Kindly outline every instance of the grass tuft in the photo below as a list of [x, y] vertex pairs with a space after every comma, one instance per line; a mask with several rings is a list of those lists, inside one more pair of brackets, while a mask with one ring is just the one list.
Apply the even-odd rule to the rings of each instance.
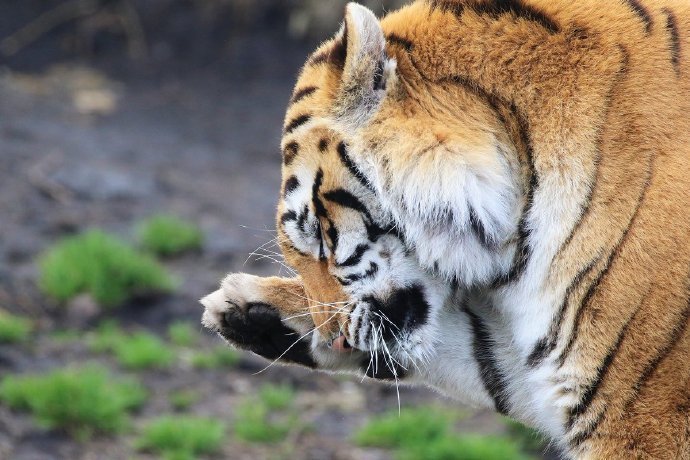
[[144, 389], [139, 382], [129, 379], [115, 379], [106, 370], [99, 367], [87, 367], [89, 368], [60, 370], [41, 375], [29, 375], [7, 376], [0, 384], [0, 400], [13, 409], [31, 411], [40, 425], [53, 429], [62, 429], [78, 440], [85, 440], [98, 433], [118, 433], [126, 427], [128, 421], [127, 412], [143, 403], [146, 396]]
[[269, 409], [265, 405], [258, 401], [252, 400], [247, 400], [240, 404], [237, 408], [235, 413], [236, 417], [234, 428], [235, 434], [239, 439], [250, 442], [259, 443], [275, 443], [284, 440], [290, 431], [295, 421], [293, 416], [286, 419], [276, 420], [271, 418]]
[[171, 405], [175, 410], [179, 411], [183, 411], [188, 409], [199, 400], [201, 396], [199, 392], [192, 390], [180, 390], [170, 394], [169, 399]]
[[191, 365], [197, 369], [206, 369], [229, 368], [235, 367], [241, 361], [241, 355], [238, 351], [226, 346], [218, 346], [212, 350], [204, 352], [195, 353], [191, 358]]
[[294, 389], [288, 385], [280, 385], [266, 384], [261, 387], [256, 395], [242, 402], [236, 410], [236, 418], [234, 428], [236, 437], [242, 440], [257, 443], [275, 443], [284, 440], [290, 431], [304, 428], [299, 425], [297, 417], [292, 409], [295, 396]]
[[65, 302], [82, 293], [88, 293], [100, 304], [107, 307], [113, 307], [121, 304], [138, 294], [152, 292], [167, 292], [173, 290], [174, 282], [170, 275], [151, 257], [137, 252], [127, 244], [117, 238], [97, 230], [91, 230], [79, 235], [64, 239], [41, 255], [39, 262], [40, 273], [39, 286], [46, 295], [60, 302]]
[[363, 446], [390, 448], [395, 448], [410, 444], [422, 444], [428, 442], [433, 442], [449, 435], [452, 419], [451, 414], [434, 407], [421, 407], [419, 408], [404, 408], [398, 413], [397, 411], [388, 413], [373, 419], [365, 426], [355, 433], [354, 439], [357, 444]]
[[167, 344], [160, 340], [157, 336], [147, 332], [141, 331], [129, 334], [121, 330], [115, 322], [105, 321], [99, 325], [97, 329], [88, 337], [88, 347], [95, 352], [112, 352], [119, 364], [126, 368], [135, 370], [148, 369], [164, 369], [171, 366], [175, 358], [175, 353]]
[[145, 332], [136, 332], [116, 344], [113, 350], [117, 361], [123, 366], [130, 369], [162, 369], [170, 367], [175, 358], [174, 352], [162, 341], [155, 335]]
[[192, 460], [201, 454], [211, 454], [217, 452], [220, 448], [225, 435], [225, 427], [223, 423], [214, 419], [180, 416], [163, 416], [151, 421], [144, 427], [142, 435], [135, 444], [139, 450], [149, 451], [161, 454], [165, 459], [174, 460]]
[[526, 460], [530, 458], [522, 452], [518, 446], [510, 440], [502, 437], [470, 434], [459, 435], [442, 437], [432, 442], [406, 445], [394, 456], [399, 460], [509, 460]]
[[453, 432], [452, 428], [457, 415], [436, 407], [420, 407], [382, 415], [372, 420], [355, 434], [354, 439], [357, 445], [394, 449], [396, 460], [414, 460], [418, 459], [433, 460], [520, 460], [529, 458], [520, 449], [520, 445], [510, 439], [493, 436], [483, 436], [471, 434], [460, 435]]
[[265, 384], [259, 389], [259, 398], [268, 410], [280, 410], [288, 408], [294, 400], [295, 396], [295, 391], [291, 386], [286, 384], [281, 385]]
[[32, 329], [31, 323], [28, 319], [0, 310], [0, 344], [17, 343], [25, 341], [28, 337]]
[[177, 321], [168, 326], [168, 337], [172, 343], [179, 346], [188, 347], [192, 346], [196, 342], [197, 336], [196, 331], [189, 322]]
[[139, 224], [138, 229], [138, 234], [139, 240], [143, 248], [155, 254], [163, 256], [169, 256], [181, 253], [187, 251], [199, 249], [202, 244], [203, 236], [200, 230], [193, 224], [171, 215], [160, 214], [152, 217]]

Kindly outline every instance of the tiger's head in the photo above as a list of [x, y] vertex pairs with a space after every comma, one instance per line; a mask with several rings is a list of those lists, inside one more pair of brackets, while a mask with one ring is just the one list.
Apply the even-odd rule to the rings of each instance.
[[[232, 341], [249, 348], [228, 331], [227, 307], [222, 302], [248, 310], [257, 305], [278, 309], [282, 323], [305, 335], [314, 329], [310, 343], [315, 354], [325, 346], [368, 354], [383, 351], [402, 364], [428, 357], [436, 340], [438, 314], [453, 293], [453, 285], [488, 280], [505, 268], [504, 258], [485, 248], [499, 245], [514, 231], [514, 213], [501, 210], [496, 215], [510, 214], [506, 222], [489, 217], [486, 204], [516, 200], [519, 192], [510, 188], [511, 197], [492, 197], [493, 189], [482, 182], [502, 181], [518, 163], [495, 154], [497, 146], [509, 145], [508, 137], [490, 109], [473, 94], [452, 83], [429, 83], [409, 57], [406, 40], [385, 35], [384, 27], [370, 10], [353, 3], [347, 5], [344, 24], [334, 38], [321, 45], [306, 63], [300, 75], [287, 110], [281, 143], [283, 181], [277, 215], [278, 240], [287, 263], [297, 271], [298, 277], [261, 279], [242, 274], [228, 275], [221, 289], [205, 299], [205, 323]], [[429, 196], [435, 178], [411, 174], [410, 166], [434, 171], [448, 149], [463, 152], [456, 163], [441, 166], [458, 169], [458, 184], [442, 184], [437, 196]], [[475, 227], [474, 237], [459, 236], [457, 249], [477, 265], [458, 264], [456, 256], [435, 254], [433, 238], [447, 238], [455, 224], [465, 219]], [[430, 231], [400, 217], [400, 206], [415, 209], [436, 219], [438, 225]], [[454, 202], [453, 193], [474, 194], [479, 202], [462, 210], [440, 209], [437, 204]], [[405, 193], [393, 205], [387, 179], [391, 175], [409, 176]], [[423, 232], [432, 245], [418, 246], [404, 237]], [[479, 171], [475, 176], [461, 175], [466, 170]], [[381, 151], [396, 153], [382, 156]]]

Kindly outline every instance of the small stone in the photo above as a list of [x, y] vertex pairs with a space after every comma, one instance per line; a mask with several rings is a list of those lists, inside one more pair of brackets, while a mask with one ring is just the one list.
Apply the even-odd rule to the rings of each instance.
[[79, 328], [86, 325], [100, 313], [100, 307], [90, 294], [81, 294], [68, 302], [66, 306], [66, 319], [71, 326]]

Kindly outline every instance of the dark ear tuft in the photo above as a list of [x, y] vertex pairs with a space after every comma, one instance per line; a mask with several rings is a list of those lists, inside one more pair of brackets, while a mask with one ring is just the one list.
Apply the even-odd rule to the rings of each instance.
[[347, 55], [348, 31], [347, 27], [347, 23], [345, 22], [342, 28], [337, 37], [333, 47], [330, 52], [329, 57], [329, 61], [333, 64], [337, 66], [342, 69], [344, 68]]
[[343, 33], [340, 41], [347, 49], [344, 63], [341, 86], [336, 103], [336, 116], [342, 121], [355, 126], [363, 123], [373, 114], [382, 98], [386, 85], [387, 73], [391, 71], [394, 67], [390, 65], [385, 53], [385, 38], [377, 17], [368, 9], [355, 3], [349, 3], [346, 9], [345, 24], [339, 35]]

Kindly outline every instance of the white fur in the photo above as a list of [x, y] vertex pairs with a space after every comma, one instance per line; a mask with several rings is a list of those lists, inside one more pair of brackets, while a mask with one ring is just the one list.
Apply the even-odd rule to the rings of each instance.
[[[488, 283], [510, 269], [515, 253], [518, 224], [525, 207], [521, 174], [503, 155], [511, 150], [494, 139], [481, 151], [466, 152], [461, 146], [436, 151], [388, 176], [381, 159], [358, 143], [358, 131], [375, 111], [386, 92], [365, 89], [355, 106], [341, 107], [329, 124], [350, 141], [350, 156], [377, 191], [375, 195], [365, 190], [353, 177], [341, 185], [359, 196], [380, 224], [395, 223], [405, 237], [405, 244], [393, 235], [369, 243], [361, 216], [347, 210], [345, 220], [336, 223], [341, 235], [334, 260], [342, 262], [363, 242], [371, 245], [357, 266], [341, 268], [331, 267], [332, 275], [342, 278], [365, 271], [373, 261], [379, 266], [376, 275], [343, 287], [353, 301], [351, 318], [363, 319], [358, 331], [351, 325], [345, 332], [349, 342], [366, 352], [384, 346], [376, 340], [365, 343], [362, 339], [375, 322], [362, 299], [369, 294], [384, 298], [397, 289], [416, 283], [422, 284], [431, 309], [427, 325], [408, 331], [401, 331], [398, 342], [389, 346], [393, 357], [408, 368], [407, 379], [434, 387], [452, 397], [486, 408], [495, 405], [485, 388], [473, 351], [473, 333], [469, 317], [460, 307], [461, 301], [485, 323], [493, 340], [492, 351], [505, 378], [510, 414], [558, 439], [563, 439], [567, 407], [572, 407], [583, 387], [576, 368], [566, 365], [558, 372], [552, 355], [534, 369], [525, 363], [536, 342], [546, 335], [573, 276], [552, 277], [552, 262], [582, 209], [592, 176], [574, 155], [557, 155], [564, 160], [554, 169], [542, 164], [539, 172], [539, 186], [527, 215], [529, 261], [518, 281], [493, 290]], [[383, 48], [381, 32], [375, 17], [365, 8], [349, 4], [348, 17], [359, 36], [357, 54], [363, 60], [376, 58]], [[361, 371], [347, 354], [338, 354], [324, 346], [324, 338], [314, 334], [311, 340], [316, 361], [328, 370]], [[301, 163], [296, 169], [301, 186], [285, 199], [285, 208], [299, 213], [305, 205], [311, 206], [311, 182], [316, 171]], [[318, 242], [292, 225], [286, 225], [286, 234], [297, 248], [318, 257]], [[204, 323], [210, 325], [224, 307], [218, 290], [205, 299]], [[469, 211], [472, 207], [495, 243], [491, 248], [481, 244], [471, 227]], [[386, 63], [386, 78], [394, 80], [395, 66], [393, 61]], [[480, 168], [466, 158], [480, 156], [490, 160]], [[362, 76], [355, 69], [344, 77], [355, 81]], [[571, 149], [591, 149], [587, 146], [566, 146]], [[447, 280], [455, 280], [455, 292]], [[470, 288], [476, 295], [465, 294]], [[308, 124], [298, 129], [311, 129]]]

